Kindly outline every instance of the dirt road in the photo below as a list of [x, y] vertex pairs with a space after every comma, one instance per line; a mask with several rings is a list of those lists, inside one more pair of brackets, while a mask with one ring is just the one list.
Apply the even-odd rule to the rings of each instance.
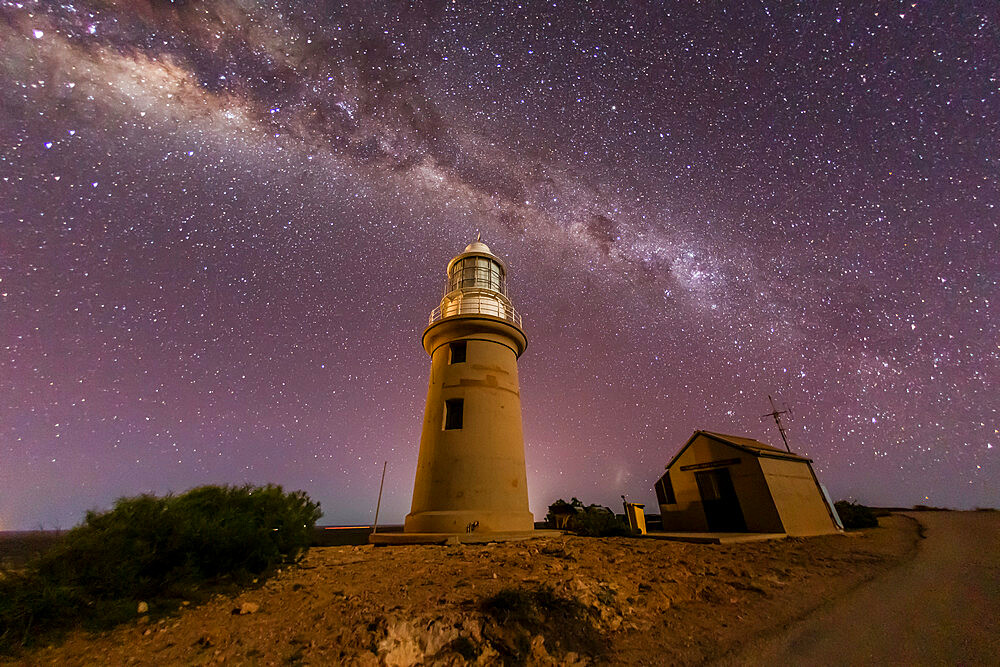
[[921, 523], [926, 537], [911, 560], [814, 612], [777, 636], [751, 643], [745, 651], [722, 660], [722, 664], [795, 664], [852, 665], [899, 664], [913, 665], [1000, 664], [1000, 512], [922, 512], [909, 515]]

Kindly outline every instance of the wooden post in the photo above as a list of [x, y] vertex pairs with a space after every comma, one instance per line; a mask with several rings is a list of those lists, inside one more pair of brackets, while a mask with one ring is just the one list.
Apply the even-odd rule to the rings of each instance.
[[376, 510], [375, 516], [372, 529], [372, 534], [375, 534], [377, 531], [377, 525], [383, 488], [386, 469], [387, 461], [385, 461], [383, 467], [382, 475], [380, 485]]

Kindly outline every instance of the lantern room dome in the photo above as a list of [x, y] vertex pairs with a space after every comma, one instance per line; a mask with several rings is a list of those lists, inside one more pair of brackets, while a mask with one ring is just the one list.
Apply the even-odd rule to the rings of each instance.
[[473, 242], [466, 246], [464, 253], [468, 253], [472, 252], [481, 253], [493, 254], [490, 249], [486, 244], [481, 241], [477, 239], [477, 240]]

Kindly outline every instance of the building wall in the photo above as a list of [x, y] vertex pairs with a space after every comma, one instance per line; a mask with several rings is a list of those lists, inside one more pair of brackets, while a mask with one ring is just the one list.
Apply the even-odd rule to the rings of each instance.
[[[424, 341], [431, 356], [431, 371], [411, 511], [405, 521], [405, 532], [464, 532], [468, 525], [478, 521], [477, 532], [533, 530], [533, 516], [529, 513], [516, 353], [524, 348], [523, 334], [508, 325], [479, 318], [447, 318], [429, 329]], [[462, 429], [445, 429], [445, 400], [460, 398], [464, 401]], [[466, 362], [450, 364], [450, 341], [466, 341]]]
[[760, 458], [760, 464], [786, 533], [791, 536], [806, 536], [833, 533], [837, 530], [814, 476], [808, 463], [770, 458]]
[[728, 467], [748, 530], [752, 532], [784, 532], [779, 514], [773, 502], [757, 457], [751, 454], [705, 436], [698, 436], [672, 466], [669, 472], [677, 503], [672, 505], [660, 504], [664, 531], [707, 532], [709, 529], [695, 475], [696, 471], [682, 471], [682, 467], [727, 460], [739, 460]]

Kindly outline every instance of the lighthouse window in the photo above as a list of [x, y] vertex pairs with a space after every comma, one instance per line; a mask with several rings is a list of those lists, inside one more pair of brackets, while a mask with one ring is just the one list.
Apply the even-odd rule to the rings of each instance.
[[500, 264], [487, 258], [474, 256], [462, 259], [455, 263], [451, 270], [448, 287], [449, 291], [461, 288], [483, 288], [505, 293], [503, 270]]
[[445, 417], [444, 430], [453, 430], [462, 429], [463, 423], [463, 417], [464, 399], [449, 399], [445, 401]]
[[465, 363], [466, 359], [466, 354], [467, 344], [464, 340], [459, 342], [454, 342], [450, 344], [450, 357], [449, 364]]
[[463, 266], [462, 275], [462, 279], [461, 283], [462, 287], [474, 287], [476, 282], [475, 277], [475, 267], [466, 262], [467, 263]]

